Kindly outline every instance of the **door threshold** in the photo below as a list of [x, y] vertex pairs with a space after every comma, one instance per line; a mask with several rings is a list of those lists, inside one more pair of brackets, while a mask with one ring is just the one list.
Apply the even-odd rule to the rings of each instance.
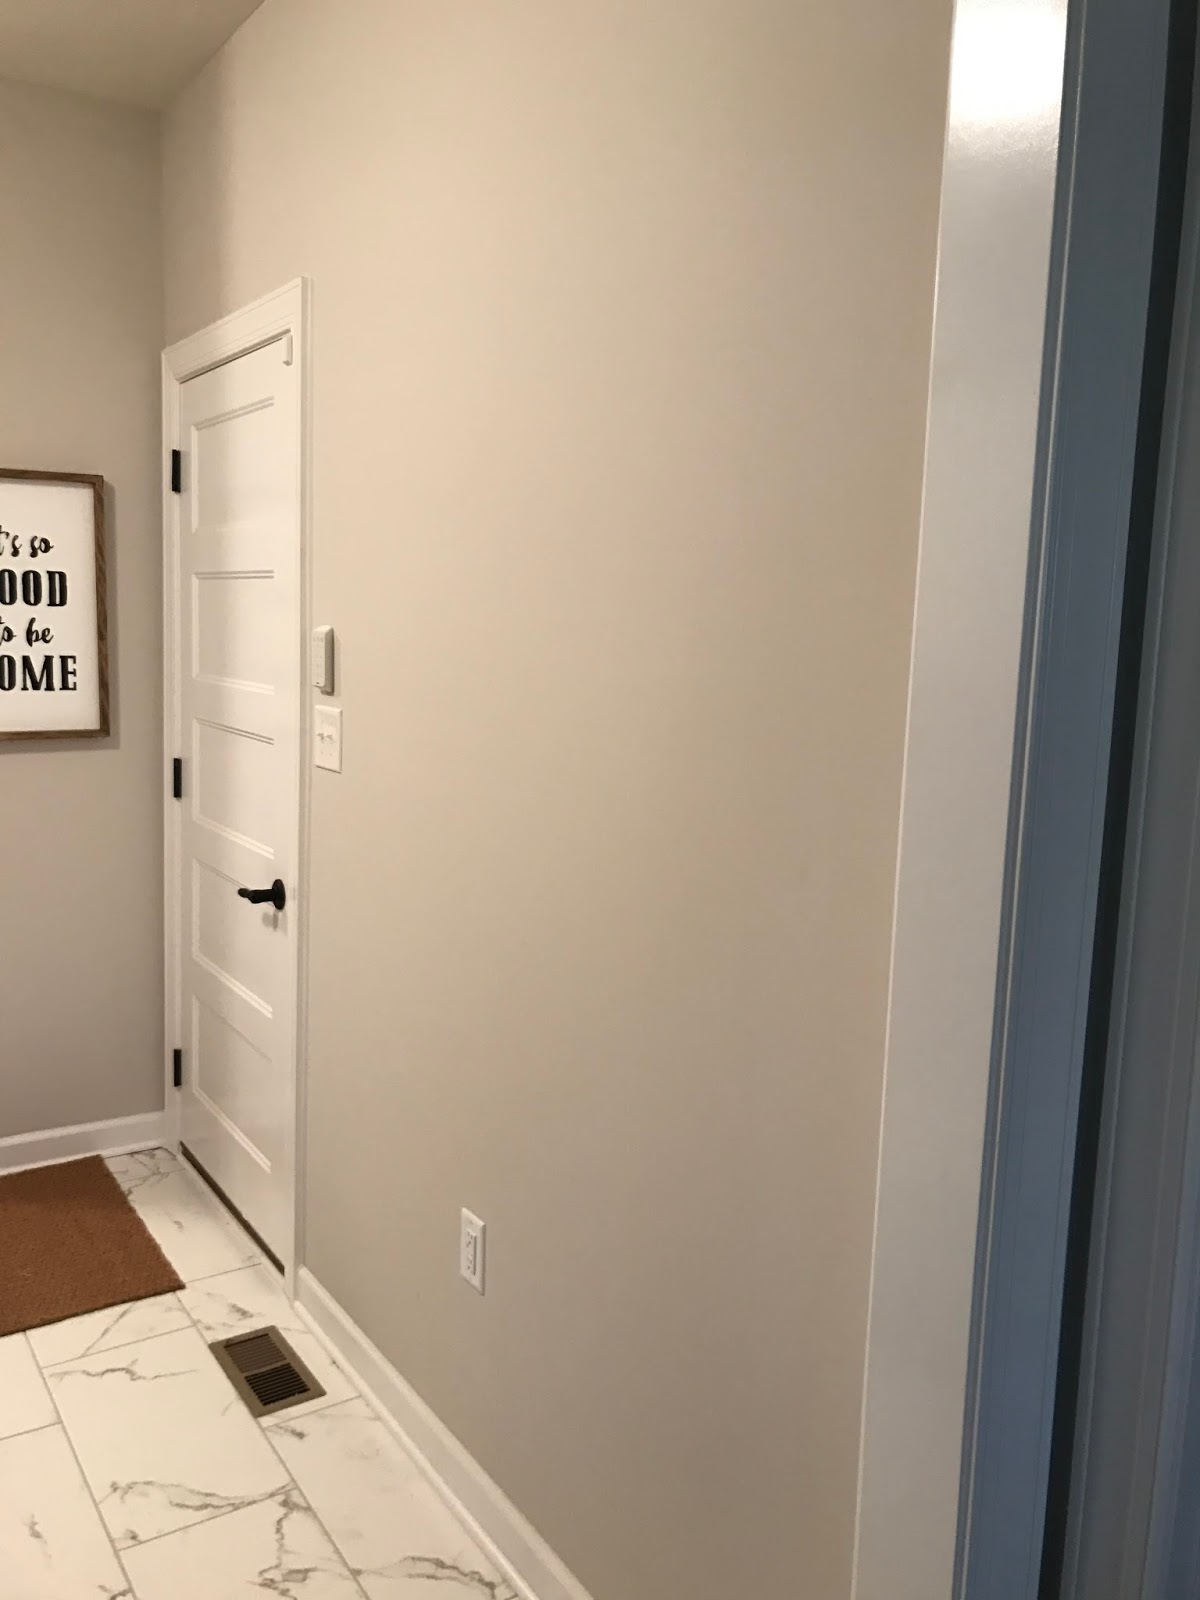
[[182, 1156], [242, 1228], [257, 1245], [281, 1276], [285, 1275], [284, 1264], [223, 1190], [182, 1141], [179, 1147]]

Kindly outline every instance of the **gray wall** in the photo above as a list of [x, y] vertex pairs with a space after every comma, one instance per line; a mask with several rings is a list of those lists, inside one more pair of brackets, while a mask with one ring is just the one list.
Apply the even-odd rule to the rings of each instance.
[[161, 339], [158, 131], [156, 118], [67, 94], [0, 82], [0, 465], [102, 473], [109, 481], [114, 733], [106, 742], [0, 746], [0, 816], [3, 836], [0, 900], [0, 974], [4, 997], [0, 1036], [0, 1136], [153, 1111], [162, 1105], [161, 719], [161, 564], [159, 550], [159, 354]]
[[[176, 339], [302, 272], [314, 280], [315, 619], [340, 629], [347, 766], [314, 781], [308, 1265], [602, 1600], [726, 1600], [731, 1593], [844, 1597], [849, 1590], [892, 908], [950, 24], [950, 1], [876, 0], [854, 7], [631, 0], [584, 8], [517, 0], [502, 7], [395, 0], [269, 0], [167, 114], [167, 332]], [[490, 1288], [482, 1301], [456, 1277], [460, 1206], [490, 1222]]]

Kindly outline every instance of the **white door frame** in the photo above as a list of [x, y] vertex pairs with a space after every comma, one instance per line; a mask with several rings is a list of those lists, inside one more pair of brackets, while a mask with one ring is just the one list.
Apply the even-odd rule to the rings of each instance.
[[867, 1352], [853, 1600], [1033, 1600], [1039, 1588], [1076, 1128], [1088, 1015], [1124, 582], [1156, 233], [1170, 0], [957, 0], [898, 871]]
[[[311, 707], [307, 643], [312, 617], [310, 511], [309, 282], [302, 277], [166, 349], [162, 358], [163, 464], [180, 444], [180, 387], [188, 380], [283, 337], [290, 340], [290, 361], [298, 367], [299, 392], [297, 454], [299, 469], [300, 619], [301, 707]], [[292, 1110], [286, 1121], [285, 1176], [290, 1192], [290, 1233], [280, 1244], [287, 1291], [291, 1296], [303, 1249], [304, 1142], [303, 1133], [307, 1055], [309, 832], [311, 784], [311, 715], [304, 714], [298, 731], [300, 764], [297, 877], [297, 999]], [[179, 874], [181, 869], [181, 811], [169, 781], [164, 784], [165, 1003], [166, 1055], [165, 1067], [166, 1141], [177, 1152], [180, 1142], [181, 1098], [173, 1083], [172, 1051], [182, 1038], [181, 952], [177, 932]], [[169, 471], [163, 475], [164, 600], [163, 627], [165, 774], [182, 750], [181, 687], [176, 669], [179, 644], [177, 606], [180, 497], [172, 491]]]

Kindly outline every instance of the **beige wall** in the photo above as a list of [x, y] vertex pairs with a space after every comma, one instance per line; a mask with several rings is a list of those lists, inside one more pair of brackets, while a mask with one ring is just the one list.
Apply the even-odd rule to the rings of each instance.
[[[167, 331], [175, 339], [302, 272], [314, 280], [315, 618], [341, 631], [346, 772], [315, 775], [308, 1265], [472, 1450], [600, 1600], [727, 1600], [731, 1593], [845, 1597], [849, 1587], [889, 948], [949, 32], [949, 0], [799, 7], [787, 0], [629, 0], [581, 9], [528, 0], [495, 7], [435, 0], [269, 0], [167, 115]], [[481, 1301], [456, 1276], [457, 1218], [465, 1204], [490, 1222], [490, 1291]]]
[[0, 1032], [0, 1136], [153, 1111], [162, 1107], [161, 675], [158, 352], [161, 346], [158, 126], [151, 114], [112, 107], [72, 95], [0, 81], [0, 465], [101, 473], [108, 479], [114, 732], [105, 742], [0, 746], [0, 977], [4, 998]]

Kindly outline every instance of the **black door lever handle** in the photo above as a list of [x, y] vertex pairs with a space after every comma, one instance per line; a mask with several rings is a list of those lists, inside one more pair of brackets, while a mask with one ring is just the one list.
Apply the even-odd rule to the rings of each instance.
[[260, 889], [238, 888], [238, 896], [253, 904], [271, 904], [277, 912], [282, 912], [286, 904], [286, 887], [280, 879], [276, 879], [269, 889]]

